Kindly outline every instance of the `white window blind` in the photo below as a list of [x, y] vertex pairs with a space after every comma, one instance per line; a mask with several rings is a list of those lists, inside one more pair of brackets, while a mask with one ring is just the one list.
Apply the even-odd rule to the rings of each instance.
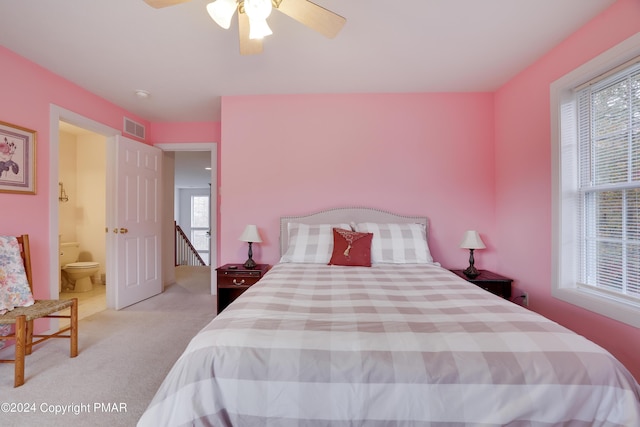
[[640, 64], [635, 63], [621, 71], [579, 88], [577, 94], [579, 183], [578, 221], [580, 246], [577, 267], [580, 285], [634, 304], [640, 303]]

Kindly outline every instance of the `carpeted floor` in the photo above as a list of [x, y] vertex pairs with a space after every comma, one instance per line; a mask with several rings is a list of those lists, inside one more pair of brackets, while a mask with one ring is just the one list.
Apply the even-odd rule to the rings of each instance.
[[50, 340], [40, 345], [26, 360], [25, 385], [13, 389], [13, 364], [0, 364], [0, 426], [134, 426], [148, 405], [163, 379], [193, 336], [216, 315], [215, 297], [209, 294], [209, 268], [179, 267], [176, 276], [178, 283], [168, 287], [164, 293], [120, 311], [106, 310], [79, 321], [79, 356], [71, 359], [68, 352], [68, 340]]

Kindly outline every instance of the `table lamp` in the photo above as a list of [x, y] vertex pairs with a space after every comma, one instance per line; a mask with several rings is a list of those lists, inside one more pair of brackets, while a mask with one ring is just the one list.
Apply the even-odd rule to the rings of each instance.
[[256, 225], [247, 225], [239, 239], [241, 241], [248, 242], [249, 246], [248, 251], [248, 259], [243, 265], [246, 269], [251, 269], [255, 268], [257, 264], [253, 259], [252, 244], [262, 242], [262, 240]]
[[470, 249], [469, 267], [462, 272], [467, 276], [472, 279], [476, 278], [479, 274], [478, 270], [474, 266], [474, 249], [482, 249], [486, 248], [478, 232], [474, 230], [470, 230], [465, 232], [463, 239], [460, 245], [461, 248]]

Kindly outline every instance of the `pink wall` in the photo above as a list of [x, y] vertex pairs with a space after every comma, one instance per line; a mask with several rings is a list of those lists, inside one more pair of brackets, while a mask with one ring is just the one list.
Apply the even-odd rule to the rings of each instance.
[[201, 143], [219, 142], [221, 137], [221, 126], [219, 122], [193, 122], [189, 123], [179, 122], [164, 122], [160, 123], [153, 123], [150, 125], [149, 138], [154, 144], [163, 143]]
[[496, 243], [500, 248], [498, 267], [500, 271], [518, 279], [518, 286], [529, 291], [531, 308], [585, 336], [608, 349], [630, 369], [636, 378], [640, 378], [640, 330], [560, 301], [551, 296], [551, 190], [550, 83], [611, 47], [640, 31], [640, 3], [636, 0], [619, 0], [610, 8], [499, 90], [495, 95], [496, 199]]
[[21, 195], [0, 193], [0, 204], [3, 208], [0, 217], [0, 234], [12, 235], [29, 233], [34, 264], [34, 293], [37, 298], [49, 298], [49, 252], [51, 246], [49, 240], [50, 229], [47, 214], [49, 210], [49, 172], [50, 156], [58, 156], [49, 150], [49, 136], [50, 104], [56, 105], [117, 129], [122, 129], [124, 115], [148, 126], [148, 122], [110, 103], [0, 46], [0, 64], [2, 64], [2, 78], [0, 78], [0, 91], [2, 98], [0, 105], [0, 120], [37, 131], [36, 162], [36, 195]]
[[497, 247], [495, 239], [494, 204], [493, 95], [484, 93], [450, 94], [425, 94], [309, 95], [224, 97], [222, 106], [221, 195], [221, 262], [243, 262], [247, 255], [247, 245], [237, 240], [246, 224], [257, 224], [265, 241], [254, 249], [255, 260], [274, 264], [279, 258], [279, 216], [301, 214], [341, 206], [369, 206], [408, 215], [426, 215], [430, 217], [430, 245], [434, 258], [447, 267], [467, 267], [468, 252], [458, 247], [465, 229], [478, 229], [490, 248], [477, 252], [476, 262], [479, 267], [495, 267]]

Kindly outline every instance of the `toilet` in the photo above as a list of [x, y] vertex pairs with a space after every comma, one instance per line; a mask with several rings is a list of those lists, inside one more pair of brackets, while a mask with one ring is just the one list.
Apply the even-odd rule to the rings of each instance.
[[99, 263], [95, 262], [78, 262], [80, 251], [78, 242], [60, 243], [60, 263], [62, 274], [62, 292], [86, 292], [92, 290], [93, 286], [91, 277], [99, 271]]

